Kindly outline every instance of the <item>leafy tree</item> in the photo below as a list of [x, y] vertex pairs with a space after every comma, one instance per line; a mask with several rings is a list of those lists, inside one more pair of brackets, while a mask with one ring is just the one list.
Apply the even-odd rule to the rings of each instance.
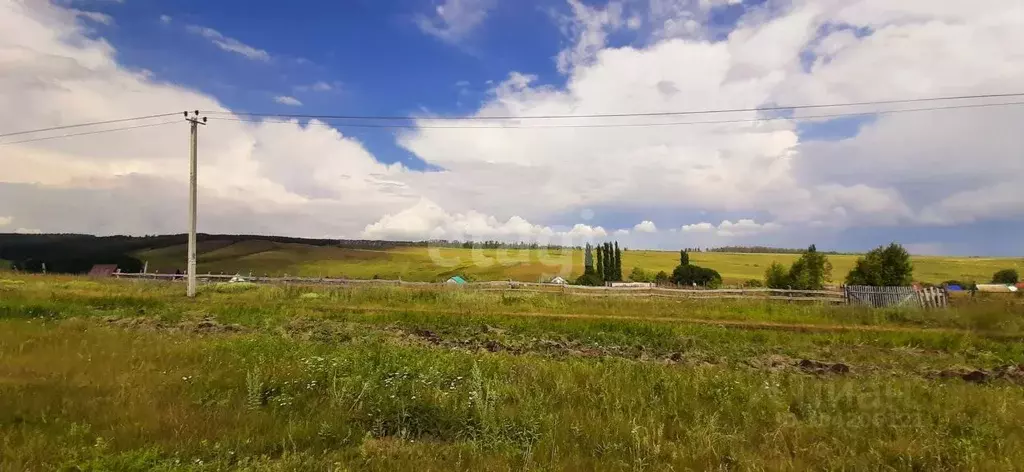
[[658, 285], [665, 285], [669, 283], [671, 279], [669, 274], [664, 271], [659, 271], [654, 278], [654, 282]]
[[617, 240], [614, 244], [614, 257], [615, 261], [614, 264], [615, 280], [620, 281], [624, 278], [622, 277], [621, 258], [621, 252]]
[[887, 246], [881, 246], [870, 251], [864, 256], [858, 259], [854, 267], [847, 276], [846, 283], [850, 285], [889, 286], [909, 286], [912, 282], [912, 265], [909, 254], [900, 244], [892, 243]]
[[792, 287], [792, 282], [790, 279], [789, 274], [783, 265], [777, 262], [773, 262], [765, 271], [765, 285], [770, 288], [777, 289], [786, 289]]
[[824, 288], [825, 283], [831, 279], [832, 266], [826, 255], [817, 251], [815, 245], [812, 244], [801, 256], [798, 260], [793, 263], [790, 269], [788, 278], [792, 288], [800, 290], [820, 290]]
[[690, 264], [688, 254], [686, 250], [681, 250], [680, 253], [680, 263], [679, 265], [685, 266]]
[[1015, 284], [1019, 282], [1019, 272], [1015, 269], [1005, 269], [999, 271], [994, 274], [992, 279], [992, 283], [999, 284]]

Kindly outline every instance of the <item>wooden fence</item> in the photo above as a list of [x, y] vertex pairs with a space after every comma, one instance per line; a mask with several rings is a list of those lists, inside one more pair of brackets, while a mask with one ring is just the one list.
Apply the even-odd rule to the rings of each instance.
[[[458, 285], [442, 283], [414, 282], [399, 280], [327, 278], [311, 277], [277, 277], [243, 276], [244, 281], [256, 283], [356, 286], [449, 287], [462, 287], [480, 291], [514, 293], [560, 293], [596, 297], [625, 297], [695, 299], [755, 299], [800, 302], [834, 303], [877, 307], [901, 307], [943, 308], [948, 305], [948, 295], [942, 288], [926, 288], [918, 290], [912, 287], [846, 286], [838, 290], [795, 290], [760, 288], [726, 289], [681, 289], [658, 287], [620, 287], [563, 285], [512, 281], [471, 282]], [[127, 273], [114, 273], [114, 277], [132, 279], [182, 280], [186, 276], [177, 274]], [[216, 274], [197, 275], [199, 282], [225, 282], [234, 279], [238, 275]]]
[[[692, 299], [757, 299], [801, 302], [846, 303], [844, 292], [832, 290], [791, 290], [762, 288], [744, 289], [678, 289], [658, 287], [626, 287], [584, 286], [508, 281], [471, 282], [458, 285], [454, 284], [375, 279], [355, 279], [300, 277], [277, 277], [241, 276], [245, 281], [254, 283], [353, 286], [376, 286], [431, 287], [455, 287], [488, 292], [523, 293], [559, 293], [593, 297], [628, 297]], [[131, 273], [114, 273], [115, 278], [165, 280], [184, 280], [184, 275], [174, 274]], [[197, 274], [198, 282], [226, 282], [234, 279], [237, 275], [217, 274]]]
[[845, 286], [846, 302], [852, 305], [860, 305], [878, 308], [885, 307], [897, 307], [906, 306], [928, 308], [942, 308], [947, 306], [948, 302], [945, 290], [938, 288], [931, 287], [918, 290], [913, 287], [884, 287], [862, 286]]

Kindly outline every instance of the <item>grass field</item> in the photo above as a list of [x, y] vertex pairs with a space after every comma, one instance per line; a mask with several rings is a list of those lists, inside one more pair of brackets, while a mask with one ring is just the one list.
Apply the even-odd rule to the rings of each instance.
[[[575, 277], [583, 272], [583, 251], [535, 250], [484, 250], [414, 247], [383, 250], [348, 249], [253, 240], [236, 243], [209, 241], [200, 244], [198, 269], [202, 272], [246, 273], [280, 275], [399, 279], [414, 281], [441, 281], [452, 275], [463, 275], [475, 280], [500, 280], [509, 279], [532, 282], [549, 280], [556, 275]], [[994, 258], [914, 256], [915, 281], [938, 283], [948, 280], [987, 282], [995, 271], [1013, 267], [1024, 273], [1024, 258]], [[741, 254], [704, 252], [691, 254], [691, 263], [719, 270], [726, 284], [739, 284], [750, 279], [762, 280], [766, 268], [775, 261], [788, 265], [799, 256], [788, 254]], [[678, 262], [678, 253], [665, 251], [624, 251], [622, 265], [625, 276], [634, 266], [656, 272], [662, 270], [670, 273]], [[184, 245], [139, 252], [136, 257], [149, 262], [151, 270], [170, 272], [182, 267], [185, 256]], [[833, 278], [839, 283], [856, 262], [856, 255], [828, 256], [834, 267]]]
[[207, 285], [195, 300], [184, 299], [182, 284], [0, 274], [0, 470], [812, 470], [1017, 470], [1024, 460], [1024, 299], [1015, 296], [960, 298], [951, 310], [923, 312], [742, 301], [592, 298], [556, 294], [485, 292], [454, 288], [332, 288], [296, 286]]

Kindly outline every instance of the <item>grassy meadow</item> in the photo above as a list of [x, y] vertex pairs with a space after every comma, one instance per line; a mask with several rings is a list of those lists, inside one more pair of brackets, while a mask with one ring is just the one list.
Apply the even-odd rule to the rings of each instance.
[[204, 285], [195, 300], [185, 299], [182, 283], [0, 274], [0, 470], [696, 470], [1018, 470], [1024, 460], [1024, 298], [980, 295], [942, 311], [881, 310], [749, 300], [741, 301], [599, 298], [544, 293], [488, 292], [448, 287], [432, 288]]
[[[583, 273], [583, 252], [570, 250], [537, 250], [406, 247], [381, 250], [353, 249], [252, 240], [233, 243], [226, 241], [205, 241], [199, 245], [198, 271], [203, 272], [245, 273], [278, 275], [397, 279], [432, 282], [441, 281], [454, 274], [481, 281], [510, 279], [529, 282], [546, 281], [557, 275], [573, 277]], [[986, 282], [1000, 269], [1015, 268], [1024, 273], [1024, 258], [998, 258], [913, 256], [915, 280], [937, 284], [947, 280]], [[703, 252], [690, 254], [691, 263], [718, 270], [726, 284], [739, 284], [750, 279], [762, 280], [765, 269], [775, 261], [788, 265], [799, 257], [794, 254], [750, 254]], [[662, 270], [670, 273], [678, 263], [678, 253], [666, 251], [624, 251], [622, 265], [625, 276], [634, 266], [655, 272]], [[136, 257], [149, 263], [150, 270], [169, 272], [182, 267], [185, 256], [185, 246], [178, 245], [136, 253]], [[833, 255], [828, 257], [833, 265], [833, 278], [840, 282], [853, 266], [858, 255]]]

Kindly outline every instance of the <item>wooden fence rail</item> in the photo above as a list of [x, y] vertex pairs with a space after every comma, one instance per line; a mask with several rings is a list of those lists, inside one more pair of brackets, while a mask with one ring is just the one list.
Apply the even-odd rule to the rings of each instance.
[[[846, 303], [846, 297], [842, 291], [791, 290], [759, 288], [743, 289], [678, 289], [659, 287], [596, 287], [509, 281], [468, 282], [458, 286], [480, 291], [514, 293], [559, 293], [580, 296], [604, 296], [676, 299], [731, 299], [776, 300], [803, 302]], [[450, 284], [376, 279], [352, 279], [309, 277], [283, 277], [241, 276], [246, 282], [277, 284], [287, 283], [319, 285], [439, 287], [450, 287]], [[184, 274], [129, 273], [115, 273], [113, 277], [129, 279], [184, 280]], [[197, 274], [200, 282], [221, 282], [231, 280], [240, 276], [223, 274]]]

